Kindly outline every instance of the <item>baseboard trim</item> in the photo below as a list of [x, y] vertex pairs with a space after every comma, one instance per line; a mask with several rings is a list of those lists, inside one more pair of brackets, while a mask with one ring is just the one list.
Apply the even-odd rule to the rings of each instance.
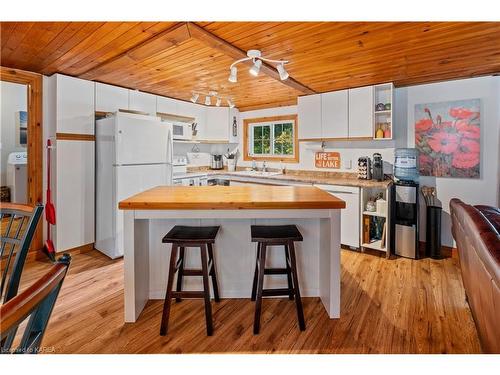
[[[60, 256], [65, 253], [67, 253], [71, 255], [79, 254], [83, 254], [92, 251], [94, 248], [94, 243], [91, 243], [83, 245], [80, 246], [56, 253], [56, 257]], [[28, 255], [26, 261], [30, 262], [35, 261], [45, 260], [48, 258], [47, 257], [44, 252], [41, 249], [36, 251], [28, 253]]]

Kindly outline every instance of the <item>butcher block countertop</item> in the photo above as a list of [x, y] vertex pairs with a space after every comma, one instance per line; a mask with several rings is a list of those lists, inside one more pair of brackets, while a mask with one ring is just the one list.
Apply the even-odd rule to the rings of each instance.
[[123, 210], [224, 210], [265, 209], [342, 209], [346, 207], [344, 201], [316, 187], [310, 186], [260, 186], [159, 186], [125, 199], [119, 203], [119, 208]]

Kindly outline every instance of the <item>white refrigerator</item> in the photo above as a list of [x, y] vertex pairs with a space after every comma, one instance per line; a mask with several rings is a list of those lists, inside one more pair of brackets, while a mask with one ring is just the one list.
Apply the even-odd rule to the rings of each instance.
[[161, 185], [172, 185], [172, 165], [173, 153], [172, 124], [161, 121], [159, 117], [118, 112], [112, 116], [96, 121], [96, 237], [95, 248], [113, 259], [123, 256], [123, 211], [118, 209], [118, 203], [122, 200], [145, 190]]

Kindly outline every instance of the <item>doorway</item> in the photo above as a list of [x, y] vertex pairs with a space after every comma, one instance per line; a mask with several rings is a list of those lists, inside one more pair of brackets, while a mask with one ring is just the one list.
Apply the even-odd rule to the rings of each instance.
[[[15, 69], [0, 67], [0, 84], [1, 126], [0, 130], [1, 198], [2, 202], [8, 202], [24, 204], [31, 206], [42, 201], [42, 175], [43, 171], [42, 160], [42, 75], [34, 73]], [[41, 250], [43, 245], [42, 225], [38, 225], [30, 251]]]

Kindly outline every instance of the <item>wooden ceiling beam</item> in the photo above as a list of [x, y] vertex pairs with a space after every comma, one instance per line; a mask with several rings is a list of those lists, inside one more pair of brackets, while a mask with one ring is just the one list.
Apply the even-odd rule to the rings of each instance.
[[[247, 53], [230, 43], [206, 30], [194, 23], [188, 22], [187, 24], [189, 29], [190, 35], [194, 38], [208, 46], [223, 53], [228, 56], [236, 60], [247, 57]], [[304, 94], [313, 94], [317, 92], [297, 81], [290, 76], [285, 80], [281, 80], [275, 67], [263, 61], [260, 71], [270, 77]], [[249, 60], [246, 64], [251, 65], [253, 61]], [[228, 68], [228, 75], [229, 73], [229, 66]]]
[[78, 75], [81, 79], [94, 80], [102, 76], [115, 71], [117, 66], [132, 64], [137, 63], [146, 58], [176, 46], [185, 41], [191, 38], [186, 22], [182, 22], [148, 39], [120, 54], [101, 63]]

